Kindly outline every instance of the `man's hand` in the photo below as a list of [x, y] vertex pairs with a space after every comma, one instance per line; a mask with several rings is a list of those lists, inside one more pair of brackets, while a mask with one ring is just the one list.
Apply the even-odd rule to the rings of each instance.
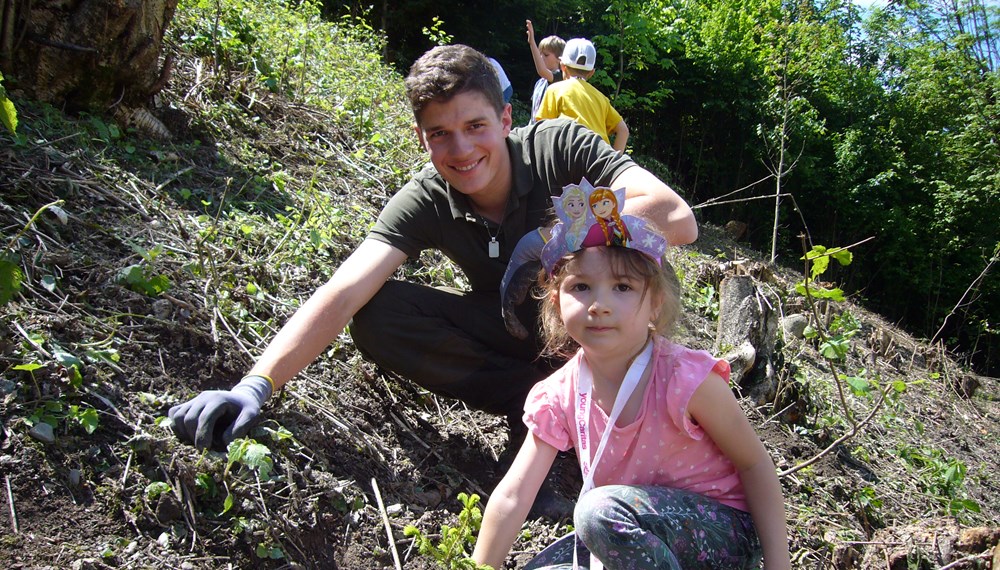
[[211, 448], [217, 450], [223, 450], [235, 439], [245, 436], [257, 419], [262, 405], [271, 396], [272, 390], [271, 382], [263, 376], [249, 375], [230, 390], [219, 390], [205, 391], [186, 403], [172, 407], [167, 414], [173, 423], [172, 428], [176, 436], [183, 442], [192, 443], [199, 449]]
[[546, 242], [541, 227], [523, 236], [519, 241], [513, 252], [501, 282], [501, 308], [506, 328], [511, 335], [522, 340], [528, 337], [529, 333], [516, 316], [515, 308], [523, 303], [536, 280], [541, 264], [540, 258], [542, 249]]

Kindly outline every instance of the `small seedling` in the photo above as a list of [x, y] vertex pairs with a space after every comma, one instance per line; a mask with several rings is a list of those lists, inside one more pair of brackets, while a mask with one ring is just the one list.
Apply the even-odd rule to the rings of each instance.
[[404, 535], [414, 538], [419, 552], [423, 555], [432, 557], [440, 567], [446, 570], [492, 570], [491, 566], [478, 564], [470, 558], [466, 548], [473, 546], [475, 541], [474, 534], [479, 531], [482, 521], [482, 513], [478, 505], [480, 499], [478, 495], [474, 494], [470, 496], [465, 493], [459, 493], [458, 498], [463, 506], [462, 510], [459, 514], [459, 523], [457, 527], [442, 524], [439, 544], [434, 545], [430, 538], [423, 535], [419, 529], [412, 525], [407, 525], [404, 529]]

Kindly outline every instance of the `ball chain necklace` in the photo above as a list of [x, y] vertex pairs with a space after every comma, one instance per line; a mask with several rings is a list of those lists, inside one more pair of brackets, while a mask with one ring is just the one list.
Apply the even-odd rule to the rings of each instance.
[[[476, 207], [472, 205], [473, 209], [479, 216], [483, 224], [490, 239], [488, 243], [488, 256], [494, 259], [500, 257], [500, 245], [498, 239], [503, 229], [503, 224], [505, 220], [510, 199], [510, 192], [504, 205], [504, 211], [498, 223], [498, 228], [496, 234], [491, 233], [489, 226], [489, 220], [483, 215], [477, 211]], [[451, 192], [450, 184], [446, 181], [447, 190]]]
[[498, 237], [502, 231], [502, 225], [506, 215], [506, 209], [500, 220], [496, 234], [490, 233], [489, 222], [485, 217], [482, 216], [483, 223], [490, 238], [488, 245], [488, 254], [490, 258], [498, 258], [500, 254], [500, 245], [498, 241]]

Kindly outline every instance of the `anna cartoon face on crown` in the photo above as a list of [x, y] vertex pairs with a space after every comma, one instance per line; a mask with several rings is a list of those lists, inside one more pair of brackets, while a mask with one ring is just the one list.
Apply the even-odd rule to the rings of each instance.
[[[552, 231], [551, 236], [542, 251], [541, 260], [548, 273], [552, 273], [557, 263], [566, 255], [586, 247], [603, 246], [627, 247], [641, 251], [659, 263], [666, 249], [667, 240], [651, 229], [642, 218], [621, 214], [625, 201], [625, 188], [614, 190], [606, 187], [595, 187], [585, 178], [578, 184], [564, 186], [562, 196], [553, 198], [553, 203], [558, 220]], [[588, 206], [581, 214], [581, 197]]]

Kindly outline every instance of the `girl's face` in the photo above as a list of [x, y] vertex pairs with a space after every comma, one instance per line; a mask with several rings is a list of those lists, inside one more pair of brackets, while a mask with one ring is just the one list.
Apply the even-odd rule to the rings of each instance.
[[563, 201], [563, 209], [571, 220], [576, 220], [584, 216], [586, 212], [586, 200], [580, 196], [572, 196]]
[[615, 208], [614, 202], [608, 198], [604, 198], [593, 204], [592, 208], [595, 216], [606, 219], [611, 217], [611, 215]]
[[617, 359], [629, 359], [640, 350], [648, 338], [648, 325], [655, 319], [656, 311], [651, 294], [645, 290], [646, 284], [641, 278], [614, 275], [606, 247], [592, 247], [581, 250], [565, 269], [566, 273], [556, 293], [560, 315], [569, 335], [582, 346], [589, 358]]

